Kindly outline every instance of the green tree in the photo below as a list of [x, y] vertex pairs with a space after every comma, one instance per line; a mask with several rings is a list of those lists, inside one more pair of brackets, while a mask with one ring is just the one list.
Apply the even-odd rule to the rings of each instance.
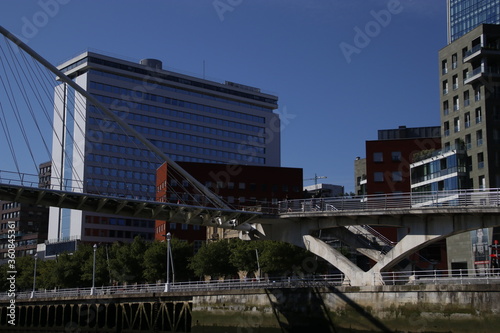
[[137, 282], [140, 283], [144, 281], [143, 275], [144, 265], [144, 255], [149, 245], [140, 237], [135, 237], [133, 243], [121, 243], [117, 242], [112, 245], [110, 252], [109, 268], [111, 273], [111, 279], [120, 283], [133, 283]]
[[[167, 242], [154, 241], [148, 248], [144, 254], [144, 270], [143, 275], [147, 282], [151, 283], [160, 280], [166, 280], [166, 274], [167, 248]], [[193, 256], [193, 248], [192, 244], [173, 238], [171, 241], [172, 258], [174, 267], [174, 272], [171, 271], [171, 281], [173, 281], [174, 275], [175, 272], [175, 281], [184, 281], [189, 280], [194, 277], [193, 272], [188, 267], [190, 258]]]
[[231, 245], [230, 263], [237, 268], [238, 271], [243, 271], [248, 273], [257, 271], [258, 267], [257, 260], [257, 256], [256, 249], [259, 253], [259, 256], [262, 251], [264, 243], [260, 241], [256, 242], [247, 241], [243, 241], [239, 239], [235, 239], [230, 243]]
[[272, 276], [283, 275], [303, 274], [308, 273], [303, 267], [307, 257], [314, 257], [306, 250], [295, 246], [288, 243], [271, 241], [266, 241], [259, 259], [262, 271]]
[[235, 276], [239, 270], [230, 262], [231, 248], [230, 243], [225, 240], [205, 244], [193, 257], [188, 267], [193, 270], [196, 276], [201, 277], [208, 274], [213, 279], [228, 276]]
[[37, 289], [52, 289], [58, 286], [58, 282], [57, 277], [54, 273], [56, 271], [57, 261], [55, 260], [38, 260], [37, 265], [37, 282], [36, 280]]

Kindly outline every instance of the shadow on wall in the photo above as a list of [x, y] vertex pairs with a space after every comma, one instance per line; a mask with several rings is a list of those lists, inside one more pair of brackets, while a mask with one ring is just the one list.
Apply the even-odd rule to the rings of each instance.
[[[320, 292], [318, 288], [284, 289], [274, 289], [266, 290], [267, 295], [275, 317], [280, 326], [282, 332], [287, 333], [319, 332], [323, 333], [364, 332], [393, 332], [368, 311], [334, 287], [328, 287], [328, 293]], [[329, 293], [335, 297], [335, 302], [340, 301], [345, 304], [346, 311], [354, 312], [355, 317], [360, 317], [360, 321], [352, 325], [361, 328], [363, 325], [365, 329], [358, 331], [350, 328], [351, 324], [346, 327], [345, 317], [343, 321], [342, 314], [338, 315], [334, 314], [325, 303], [324, 298], [322, 298]], [[354, 316], [347, 316], [352, 320]]]

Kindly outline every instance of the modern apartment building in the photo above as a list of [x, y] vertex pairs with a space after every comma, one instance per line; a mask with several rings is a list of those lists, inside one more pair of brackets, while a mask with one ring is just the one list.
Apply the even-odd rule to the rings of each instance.
[[439, 51], [440, 68], [442, 141], [444, 150], [465, 148], [467, 152], [467, 163], [470, 179], [468, 183], [472, 188], [489, 188], [500, 187], [500, 25], [481, 25]]
[[447, 0], [448, 24], [448, 44], [466, 34], [481, 24], [500, 24], [500, 0]]
[[[359, 159], [355, 160], [356, 182], [357, 187], [356, 190], [358, 194], [374, 194], [393, 193], [410, 192], [411, 187], [410, 180], [410, 164], [413, 160], [413, 155], [425, 150], [436, 150], [441, 148], [440, 133], [440, 126], [409, 128], [402, 126], [396, 129], [378, 130], [378, 140], [366, 141], [366, 160]], [[365, 171], [360, 167], [363, 165], [367, 165]]]
[[[280, 150], [279, 115], [273, 112], [277, 107], [278, 98], [256, 88], [228, 81], [221, 83], [182, 74], [163, 69], [161, 61], [148, 58], [137, 63], [90, 52], [86, 52], [58, 66], [62, 71], [175, 161], [180, 161], [268, 166], [280, 166]], [[56, 96], [63, 96], [55, 105], [54, 126], [58, 132], [54, 134], [53, 163], [52, 183], [66, 189], [149, 200], [154, 200], [156, 190], [155, 181], [157, 168], [163, 163], [129, 134], [122, 131], [99, 110], [65, 85], [56, 86]], [[74, 210], [51, 208], [50, 214], [49, 239], [61, 240], [75, 238], [90, 242], [128, 241], [139, 235], [147, 239], [154, 239], [154, 221], [98, 215]]]

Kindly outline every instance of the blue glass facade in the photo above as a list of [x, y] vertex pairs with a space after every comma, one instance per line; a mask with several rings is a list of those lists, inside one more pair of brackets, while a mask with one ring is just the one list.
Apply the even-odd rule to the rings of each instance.
[[496, 24], [500, 24], [500, 0], [448, 0], [448, 44], [459, 38], [483, 23]]
[[466, 156], [464, 152], [451, 152], [443, 154], [440, 151], [435, 153], [433, 157], [411, 164], [411, 175], [412, 193], [443, 191], [449, 191], [467, 188], [467, 177]]

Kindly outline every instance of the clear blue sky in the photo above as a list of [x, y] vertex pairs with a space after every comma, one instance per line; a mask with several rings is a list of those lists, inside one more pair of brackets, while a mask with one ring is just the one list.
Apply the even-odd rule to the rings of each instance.
[[279, 112], [287, 115], [283, 122], [281, 159], [283, 167], [299, 167], [304, 169], [304, 177], [327, 176], [326, 182], [345, 186], [346, 192], [354, 189], [353, 165], [356, 156], [364, 157], [365, 141], [377, 139], [377, 130], [395, 128], [401, 125], [412, 127], [439, 125], [439, 111], [438, 50], [446, 45], [446, 0], [207, 0], [108, 0], [51, 0], [29, 1], [5, 0], [0, 2], [0, 24], [24, 40], [34, 49], [51, 62], [57, 65], [89, 48], [135, 61], [145, 58], [161, 59], [167, 69], [202, 77], [204, 62], [206, 77], [219, 81], [227, 80], [258, 87], [279, 96]]

